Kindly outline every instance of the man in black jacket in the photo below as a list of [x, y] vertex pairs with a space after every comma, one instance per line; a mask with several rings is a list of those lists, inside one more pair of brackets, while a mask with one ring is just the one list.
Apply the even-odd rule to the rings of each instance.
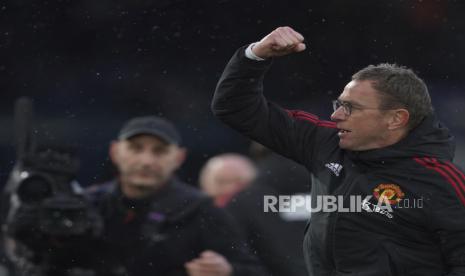
[[365, 68], [355, 74], [334, 103], [332, 122], [320, 120], [317, 116], [301, 111], [283, 109], [265, 99], [262, 93], [264, 76], [273, 58], [305, 50], [304, 37], [290, 27], [280, 27], [258, 42], [239, 49], [228, 64], [217, 86], [211, 109], [217, 117], [240, 132], [283, 155], [295, 160], [308, 168], [318, 179], [312, 185], [312, 205], [332, 198], [338, 201], [338, 208], [316, 208], [307, 227], [304, 240], [304, 253], [310, 275], [367, 275], [465, 275], [465, 174], [453, 164], [454, 144], [448, 130], [435, 117], [426, 85], [412, 71], [395, 65], [385, 64]]
[[225, 212], [213, 206], [211, 200], [201, 194], [198, 190], [183, 183], [175, 178], [173, 174], [185, 159], [185, 150], [181, 146], [181, 139], [175, 127], [168, 121], [159, 117], [149, 116], [132, 119], [121, 129], [118, 140], [111, 143], [110, 152], [111, 159], [118, 169], [119, 174], [117, 179], [105, 184], [92, 187], [87, 191], [88, 198], [97, 206], [104, 220], [103, 242], [95, 247], [95, 260], [98, 271], [97, 275], [127, 275], [131, 276], [148, 275], [165, 275], [170, 276], [181, 275], [198, 276], [263, 275], [262, 268], [244, 245], [244, 241], [239, 238], [237, 229]]

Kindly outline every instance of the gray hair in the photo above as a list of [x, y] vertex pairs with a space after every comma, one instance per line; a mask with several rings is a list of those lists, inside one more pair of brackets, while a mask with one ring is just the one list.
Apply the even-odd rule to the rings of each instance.
[[387, 109], [404, 108], [408, 110], [410, 116], [408, 124], [409, 129], [416, 127], [424, 118], [432, 113], [433, 109], [430, 96], [426, 85], [423, 80], [416, 75], [412, 70], [405, 67], [394, 64], [383, 63], [375, 66], [370, 65], [360, 70], [352, 76], [352, 80], [364, 81], [363, 80], [373, 81], [372, 85], [381, 95], [381, 104], [380, 108]]

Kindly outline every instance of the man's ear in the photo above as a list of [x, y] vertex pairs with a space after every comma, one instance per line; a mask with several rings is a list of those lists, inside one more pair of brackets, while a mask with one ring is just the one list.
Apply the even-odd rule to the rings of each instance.
[[396, 109], [393, 114], [389, 122], [389, 127], [388, 125], [389, 130], [395, 130], [406, 127], [408, 124], [410, 115], [409, 114], [408, 110], [404, 109]]
[[181, 167], [182, 165], [185, 161], [187, 157], [187, 149], [185, 148], [180, 147], [178, 148], [177, 159], [177, 168]]
[[112, 141], [109, 146], [109, 156], [113, 164], [116, 164], [118, 159], [118, 147], [120, 146], [119, 141]]

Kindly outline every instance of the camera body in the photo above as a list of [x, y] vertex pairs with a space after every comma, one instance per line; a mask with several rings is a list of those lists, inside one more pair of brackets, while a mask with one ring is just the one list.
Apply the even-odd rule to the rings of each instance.
[[[47, 275], [51, 276], [60, 275], [76, 275], [68, 272], [91, 266], [91, 245], [98, 241], [103, 231], [103, 220], [91, 202], [87, 200], [80, 185], [76, 180], [77, 173], [79, 166], [79, 161], [71, 148], [59, 147], [56, 142], [50, 146], [37, 147], [32, 130], [32, 100], [23, 98], [17, 101], [15, 118], [17, 151], [17, 160], [3, 191], [1, 203], [1, 219], [3, 239], [3, 248], [7, 258], [16, 275]], [[92, 275], [80, 273], [79, 275]]]
[[83, 190], [75, 179], [76, 174], [79, 164], [78, 160], [69, 152], [60, 149], [45, 147], [31, 154], [27, 154], [16, 164], [4, 189], [2, 215], [3, 219], [2, 228], [5, 239], [5, 250], [14, 267], [18, 270], [28, 270], [35, 266], [46, 272], [45, 275], [60, 274], [51, 272], [51, 269], [69, 269], [73, 267], [84, 267], [89, 265], [82, 247], [98, 239], [103, 229], [103, 222], [97, 211], [84, 195]]

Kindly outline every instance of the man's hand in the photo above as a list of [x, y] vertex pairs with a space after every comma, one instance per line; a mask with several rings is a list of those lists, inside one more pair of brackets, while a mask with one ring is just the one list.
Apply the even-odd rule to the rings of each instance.
[[189, 276], [228, 276], [232, 275], [232, 267], [230, 263], [221, 255], [215, 252], [207, 250], [201, 253], [199, 258], [194, 259], [184, 265]]
[[303, 42], [304, 38], [301, 34], [295, 31], [289, 27], [279, 27], [265, 37], [253, 46], [252, 51], [258, 57], [266, 59], [271, 57], [275, 57], [287, 55], [291, 53], [298, 52], [305, 50], [306, 46]]

